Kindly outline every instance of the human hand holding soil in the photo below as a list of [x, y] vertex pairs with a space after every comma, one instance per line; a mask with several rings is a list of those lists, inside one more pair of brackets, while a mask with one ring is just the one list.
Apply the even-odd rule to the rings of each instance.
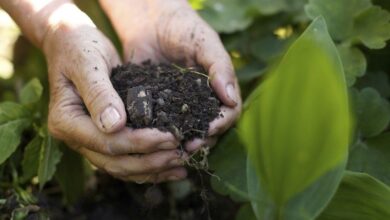
[[[0, 5], [5, 8], [18, 23], [24, 33], [34, 44], [42, 49], [46, 57], [49, 70], [50, 92], [50, 99], [48, 125], [50, 132], [56, 137], [63, 140], [74, 149], [86, 157], [92, 164], [114, 176], [123, 180], [139, 182], [157, 182], [180, 179], [186, 177], [186, 170], [182, 167], [186, 154], [176, 150], [178, 142], [171, 133], [164, 133], [154, 129], [131, 129], [125, 127], [126, 115], [123, 103], [112, 86], [109, 77], [112, 68], [120, 64], [120, 59], [111, 43], [95, 26], [91, 20], [70, 1], [62, 0], [21, 0], [17, 2], [0, 0]], [[90, 114], [86, 113], [84, 104]]]
[[[133, 129], [126, 127], [126, 112], [122, 101], [110, 82], [110, 73], [112, 68], [120, 64], [120, 59], [110, 41], [98, 31], [92, 21], [69, 0], [22, 0], [16, 1], [0, 0], [0, 6], [10, 14], [30, 41], [43, 50], [47, 60], [49, 70], [50, 96], [48, 126], [51, 133], [56, 137], [63, 140], [74, 149], [86, 157], [92, 164], [118, 178], [139, 183], [177, 180], [186, 177], [186, 171], [183, 167], [183, 161], [188, 157], [186, 153], [177, 149], [179, 141], [173, 134], [155, 129]], [[210, 137], [206, 141], [199, 139], [186, 144], [187, 151], [194, 151], [204, 144], [213, 145], [216, 141], [215, 136], [225, 131], [238, 117], [241, 107], [241, 101], [237, 82], [230, 59], [217, 35], [189, 6], [185, 0], [151, 0], [139, 1], [135, 0], [109, 1], [101, 0], [101, 4], [111, 19], [124, 46], [126, 62], [139, 63], [148, 59], [158, 63], [162, 62], [183, 64], [187, 66], [201, 65], [209, 74], [209, 83], [223, 103], [222, 110], [223, 116], [212, 122], [208, 133]]]
[[210, 124], [209, 137], [205, 140], [199, 139], [186, 143], [186, 149], [189, 151], [195, 151], [205, 144], [210, 146], [215, 144], [216, 140], [216, 136], [224, 132], [232, 125], [239, 115], [241, 110], [241, 101], [238, 84], [236, 79], [231, 61], [220, 40], [217, 33], [208, 26], [191, 8], [186, 0], [172, 0], [168, 1], [160, 0], [147, 0], [143, 1], [131, 0], [116, 1], [100, 0], [101, 5], [108, 15], [122, 42], [124, 49], [125, 61], [139, 64], [146, 60], [151, 60], [152, 62], [159, 63], [163, 62], [168, 63], [174, 62], [189, 66], [200, 65], [209, 73], [210, 83], [218, 96], [224, 104], [221, 109], [223, 116], [216, 119]]

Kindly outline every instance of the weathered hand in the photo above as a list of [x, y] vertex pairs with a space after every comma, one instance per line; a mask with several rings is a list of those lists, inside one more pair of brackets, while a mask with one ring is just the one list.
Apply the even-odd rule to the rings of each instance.
[[150, 59], [155, 62], [174, 62], [190, 66], [198, 64], [204, 67], [209, 74], [211, 85], [224, 104], [221, 109], [224, 117], [217, 119], [210, 124], [209, 136], [208, 140], [195, 140], [186, 144], [187, 151], [193, 151], [198, 149], [207, 142], [208, 146], [216, 143], [216, 136], [224, 132], [232, 125], [239, 115], [241, 110], [241, 99], [239, 93], [239, 87], [236, 79], [231, 61], [220, 40], [218, 34], [207, 25], [188, 4], [186, 0], [147, 0], [143, 1], [133, 0], [114, 1], [100, 0], [102, 6], [110, 18], [123, 44], [126, 62], [130, 61], [137, 63]]
[[[71, 4], [66, 4], [51, 17], [48, 30], [43, 41], [43, 49], [48, 63], [50, 87], [50, 100], [48, 126], [54, 136], [65, 141], [76, 150], [86, 157], [91, 163], [120, 179], [139, 182], [158, 182], [185, 178], [186, 172], [182, 167], [184, 155], [176, 149], [179, 144], [171, 133], [163, 133], [155, 129], [140, 129], [134, 130], [125, 127], [126, 115], [124, 105], [111, 84], [109, 77], [112, 68], [120, 63], [120, 59], [110, 41], [100, 32], [96, 28], [87, 16]], [[85, 112], [84, 103], [90, 115]], [[68, 18], [70, 13], [73, 18]]]

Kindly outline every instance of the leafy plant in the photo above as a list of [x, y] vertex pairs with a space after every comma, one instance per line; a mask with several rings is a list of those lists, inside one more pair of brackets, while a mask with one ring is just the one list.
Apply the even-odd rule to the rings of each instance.
[[[390, 3], [386, 0], [190, 0], [191, 4], [219, 33], [234, 63], [245, 101], [243, 113], [237, 127], [229, 130], [221, 139], [209, 156], [209, 167], [215, 173], [211, 178], [211, 185], [216, 192], [227, 195], [238, 204], [242, 204], [235, 219], [348, 219], [390, 219], [388, 208], [390, 201], [390, 128], [390, 91], [389, 72], [390, 47], [385, 44], [390, 38]], [[46, 123], [48, 99], [48, 85], [43, 55], [20, 39], [14, 47], [15, 76], [8, 80], [0, 80], [0, 218], [22, 219], [39, 209], [36, 192], [44, 192], [51, 185], [61, 186], [65, 204], [75, 203], [84, 192], [85, 182], [92, 171], [82, 157], [48, 134]], [[119, 43], [109, 23], [95, 4], [78, 1], [80, 6], [94, 18], [99, 28], [109, 36], [119, 48]], [[2, 215], [9, 203], [16, 204], [11, 208], [12, 216]], [[49, 216], [44, 211], [39, 213], [40, 218], [45, 219]]]

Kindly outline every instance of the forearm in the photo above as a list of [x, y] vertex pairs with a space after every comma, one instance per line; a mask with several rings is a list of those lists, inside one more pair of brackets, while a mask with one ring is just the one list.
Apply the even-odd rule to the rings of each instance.
[[34, 44], [38, 47], [42, 48], [44, 39], [48, 31], [53, 28], [61, 22], [76, 23], [84, 22], [93, 24], [86, 15], [79, 10], [72, 2], [71, 0], [0, 0], [0, 7], [7, 11], [19, 26], [24, 35]]
[[131, 35], [138, 31], [142, 31], [143, 28], [148, 27], [160, 18], [162, 12], [164, 12], [164, 8], [170, 7], [170, 8], [174, 7], [181, 8], [185, 7], [189, 7], [187, 0], [122, 0], [118, 1], [106, 0], [99, 0], [100, 5], [105, 12], [109, 18], [121, 41], [126, 43], [126, 39], [131, 38]]

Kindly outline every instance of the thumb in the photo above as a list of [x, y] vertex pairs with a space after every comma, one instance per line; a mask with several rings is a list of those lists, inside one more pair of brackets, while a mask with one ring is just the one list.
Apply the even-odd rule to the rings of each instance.
[[228, 54], [225, 50], [222, 43], [219, 38], [217, 34], [210, 28], [205, 28], [203, 34], [205, 35], [200, 34], [198, 42], [195, 47], [195, 54], [197, 63], [201, 65], [205, 68], [209, 74], [211, 84], [218, 96], [224, 104], [230, 107], [235, 107], [240, 101], [240, 94], [238, 85], [232, 62]]
[[[111, 71], [111, 66], [107, 66], [108, 63], [97, 52], [96, 56], [89, 54], [89, 60], [82, 64], [81, 72], [72, 75], [71, 79], [75, 85], [81, 96], [91, 116], [94, 123], [102, 132], [109, 133], [115, 132], [123, 128], [126, 122], [126, 114], [124, 105], [118, 94], [113, 87], [110, 80], [109, 75]], [[119, 57], [118, 62], [114, 62], [119, 64]]]

